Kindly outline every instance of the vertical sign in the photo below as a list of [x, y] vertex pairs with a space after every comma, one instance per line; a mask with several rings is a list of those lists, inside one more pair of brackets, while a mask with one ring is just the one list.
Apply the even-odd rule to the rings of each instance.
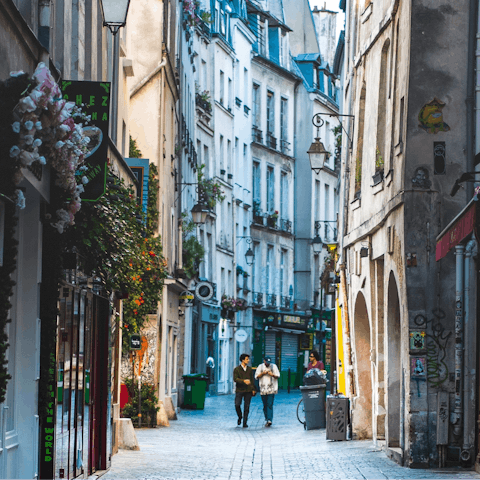
[[85, 192], [81, 195], [82, 201], [96, 201], [105, 194], [107, 166], [107, 156], [110, 98], [110, 83], [106, 82], [74, 81], [62, 81], [63, 98], [74, 103], [81, 108], [83, 113], [91, 117], [89, 123], [83, 127], [83, 134], [89, 138], [88, 149], [84, 164], [88, 170], [77, 172], [78, 176], [85, 177], [89, 180], [84, 186]]
[[45, 383], [48, 393], [48, 399], [40, 423], [40, 470], [41, 478], [54, 478], [54, 468], [55, 464], [54, 460], [55, 416], [55, 391], [56, 387], [55, 380], [55, 367], [56, 363], [55, 354], [51, 352], [48, 368], [48, 378]]

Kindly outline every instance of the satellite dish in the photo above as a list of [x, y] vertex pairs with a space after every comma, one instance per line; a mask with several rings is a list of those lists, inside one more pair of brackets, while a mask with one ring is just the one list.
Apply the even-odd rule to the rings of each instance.
[[213, 287], [211, 283], [206, 281], [202, 281], [197, 284], [195, 288], [195, 294], [198, 300], [201, 301], [207, 301], [211, 299], [213, 297], [214, 291]]

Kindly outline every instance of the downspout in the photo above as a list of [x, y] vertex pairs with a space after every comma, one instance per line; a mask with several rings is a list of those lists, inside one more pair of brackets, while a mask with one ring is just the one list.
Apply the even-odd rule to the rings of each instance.
[[471, 377], [475, 375], [474, 372], [470, 373], [470, 367], [472, 366], [467, 364], [470, 358], [474, 358], [475, 352], [471, 347], [471, 342], [466, 339], [475, 338], [474, 323], [473, 318], [470, 314], [470, 281], [471, 275], [470, 264], [472, 255], [476, 249], [477, 244], [476, 240], [472, 239], [467, 243], [465, 251], [464, 268], [464, 327], [466, 334], [465, 346], [464, 351], [464, 356], [466, 360], [463, 375], [463, 405], [464, 409], [463, 434], [463, 445], [460, 457], [465, 463], [470, 460], [473, 446], [470, 438], [469, 431], [470, 427], [475, 424], [475, 414], [473, 411], [473, 419], [469, 413], [471, 401], [469, 401], [470, 395], [469, 390], [471, 386], [475, 389], [475, 384]]
[[[468, 57], [467, 72], [467, 88], [466, 109], [467, 117], [466, 121], [467, 133], [467, 160], [466, 171], [473, 171], [475, 167], [474, 157], [478, 149], [474, 152], [475, 130], [475, 107], [478, 107], [478, 103], [475, 100], [476, 90], [479, 87], [475, 85], [475, 63], [477, 63], [477, 73], [478, 71], [479, 55], [476, 45], [478, 15], [477, 10], [478, 0], [470, 0], [469, 13]], [[474, 186], [473, 182], [466, 182], [467, 202], [473, 195]], [[474, 59], [474, 54], [477, 57]]]
[[465, 245], [458, 245], [455, 247], [456, 263], [456, 285], [455, 308], [455, 381], [454, 410], [451, 416], [451, 422], [453, 426], [453, 434], [458, 440], [462, 433], [463, 419], [463, 397], [462, 393], [463, 373], [463, 336], [464, 324], [463, 320], [464, 308], [463, 288], [464, 274], [463, 270], [464, 264], [464, 255]]

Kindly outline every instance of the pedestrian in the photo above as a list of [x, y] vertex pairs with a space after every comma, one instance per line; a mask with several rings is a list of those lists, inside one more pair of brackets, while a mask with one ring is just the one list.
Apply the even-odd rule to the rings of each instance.
[[264, 358], [264, 362], [257, 367], [255, 376], [259, 381], [261, 399], [262, 399], [266, 424], [264, 425], [269, 428], [272, 424], [273, 418], [273, 407], [275, 394], [278, 394], [278, 378], [281, 376], [277, 366], [271, 362], [271, 358], [267, 356]]
[[312, 369], [315, 368], [320, 370], [324, 370], [325, 368], [323, 363], [320, 359], [320, 355], [317, 351], [313, 350], [310, 354], [309, 358], [310, 362], [307, 368], [307, 372]]
[[[238, 418], [237, 425], [241, 424], [243, 418], [243, 428], [248, 428], [248, 423], [247, 425], [250, 404], [252, 396], [256, 395], [254, 384], [253, 370], [248, 364], [250, 360], [250, 356], [244, 353], [240, 355], [240, 365], [235, 368], [233, 373], [234, 381], [236, 387], [235, 402], [235, 406]], [[244, 403], [243, 417], [241, 408], [242, 398]]]

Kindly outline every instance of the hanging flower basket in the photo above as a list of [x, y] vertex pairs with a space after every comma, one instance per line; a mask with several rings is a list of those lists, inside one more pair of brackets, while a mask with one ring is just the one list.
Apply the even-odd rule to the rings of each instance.
[[1, 84], [1, 96], [11, 95], [12, 110], [3, 112], [1, 130], [5, 132], [5, 122], [9, 122], [9, 134], [1, 140], [9, 143], [9, 159], [5, 158], [1, 163], [10, 162], [7, 169], [3, 168], [4, 174], [7, 170], [12, 175], [2, 183], [11, 182], [4, 190], [16, 189], [13, 198], [19, 208], [25, 208], [26, 199], [22, 191], [16, 187], [23, 178], [25, 169], [45, 165], [53, 168], [55, 175], [55, 187], [50, 202], [57, 209], [50, 224], [61, 233], [70, 225], [74, 225], [74, 217], [81, 207], [81, 194], [89, 180], [84, 174], [86, 168], [83, 164], [88, 154], [88, 145], [90, 138], [84, 134], [84, 127], [90, 120], [75, 103], [64, 100], [60, 88], [44, 63], [39, 63], [32, 77], [22, 71], [10, 73], [11, 78]]

